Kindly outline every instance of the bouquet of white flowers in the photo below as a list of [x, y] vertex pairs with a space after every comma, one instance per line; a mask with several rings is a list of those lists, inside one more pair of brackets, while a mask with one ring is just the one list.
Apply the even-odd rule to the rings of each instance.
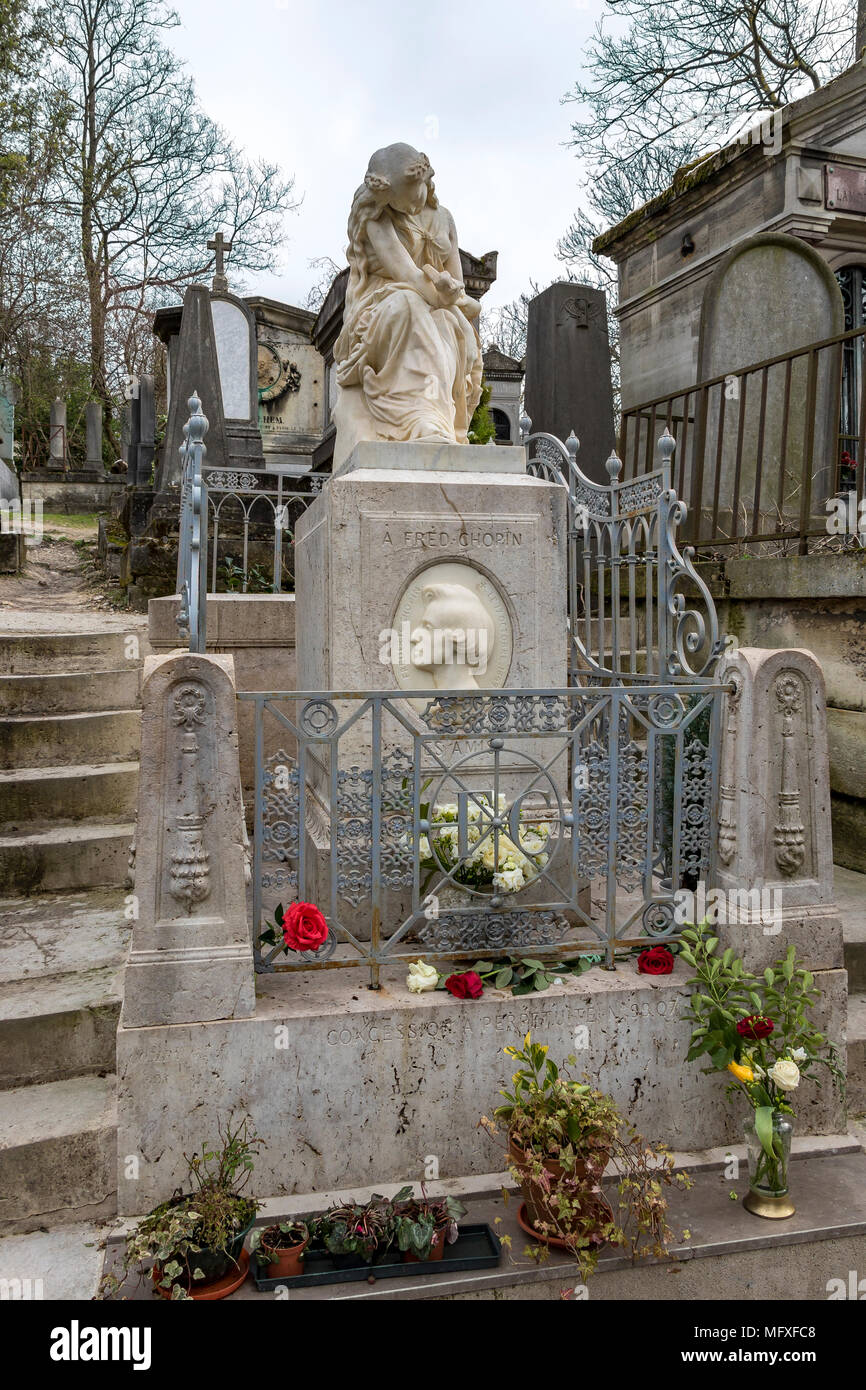
[[426, 887], [434, 873], [441, 871], [452, 874], [454, 882], [472, 887], [490, 887], [506, 892], [518, 892], [535, 878], [548, 862], [549, 823], [540, 819], [524, 819], [521, 813], [517, 839], [492, 826], [493, 817], [506, 820], [508, 809], [506, 797], [499, 795], [495, 808], [492, 800], [482, 793], [471, 793], [467, 810], [466, 847], [461, 857], [458, 806], [454, 803], [437, 804], [428, 811], [429, 830], [419, 838], [419, 864], [427, 873]]

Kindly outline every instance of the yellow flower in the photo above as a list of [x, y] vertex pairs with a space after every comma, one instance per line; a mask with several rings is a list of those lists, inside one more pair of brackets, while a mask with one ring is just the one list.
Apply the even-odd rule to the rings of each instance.
[[754, 1074], [751, 1068], [732, 1061], [728, 1065], [728, 1069], [740, 1082], [750, 1082], [754, 1081]]
[[525, 1037], [524, 1044], [524, 1048], [527, 1049], [529, 1048], [531, 1037], [531, 1033], [528, 1031]]

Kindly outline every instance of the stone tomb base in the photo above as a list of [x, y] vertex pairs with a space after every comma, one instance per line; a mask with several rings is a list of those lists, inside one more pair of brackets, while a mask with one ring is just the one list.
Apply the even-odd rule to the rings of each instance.
[[[670, 977], [639, 977], [631, 960], [609, 973], [596, 968], [541, 995], [515, 999], [505, 992], [487, 991], [480, 1001], [457, 1001], [444, 991], [412, 996], [405, 987], [405, 967], [383, 971], [383, 988], [370, 992], [365, 971], [327, 970], [259, 977], [256, 1015], [251, 1019], [118, 1030], [118, 1208], [121, 1215], [141, 1214], [169, 1196], [185, 1175], [182, 1154], [217, 1136], [217, 1122], [246, 1110], [266, 1143], [254, 1173], [253, 1192], [264, 1197], [422, 1179], [435, 1158], [441, 1178], [487, 1173], [501, 1167], [502, 1145], [477, 1126], [482, 1115], [490, 1116], [514, 1068], [502, 1049], [521, 1040], [528, 1029], [559, 1060], [574, 1051], [579, 1063], [648, 1137], [683, 1151], [741, 1142], [745, 1107], [727, 1104], [724, 1078], [685, 1061], [690, 1025], [685, 1021], [688, 969], [679, 963]], [[803, 1086], [797, 1096], [797, 1135], [843, 1132], [843, 1109], [831, 1087]], [[816, 975], [823, 994], [817, 1024], [837, 1044], [845, 1035], [846, 972], [832, 969]]]

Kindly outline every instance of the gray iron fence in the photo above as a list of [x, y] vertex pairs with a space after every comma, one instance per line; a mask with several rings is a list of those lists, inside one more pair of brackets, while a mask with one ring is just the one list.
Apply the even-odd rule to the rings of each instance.
[[294, 587], [293, 544], [294, 525], [322, 488], [322, 478], [297, 479], [263, 468], [207, 467], [205, 471], [209, 504], [210, 557], [209, 592], [281, 592]]
[[663, 426], [677, 439], [676, 492], [687, 505], [690, 517], [688, 540], [702, 550], [727, 554], [732, 546], [806, 553], [817, 544], [828, 544], [826, 499], [853, 494], [858, 505], [866, 493], [866, 393], [863, 389], [866, 328], [860, 327], [623, 410], [618, 445], [626, 480], [642, 480], [653, 472], [653, 440]]
[[716, 611], [709, 589], [692, 562], [693, 550], [678, 546], [677, 531], [687, 512], [671, 485], [672, 456], [677, 445], [667, 428], [657, 442], [660, 463], [635, 480], [622, 480], [622, 461], [613, 453], [606, 463], [610, 484], [599, 484], [586, 477], [577, 464], [578, 441], [573, 433], [564, 444], [549, 433], [531, 433], [531, 422], [525, 415], [521, 422], [530, 473], [568, 485], [568, 607], [571, 648], [570, 677], [571, 682], [698, 679], [712, 673], [721, 649]]
[[[712, 875], [720, 686], [701, 681], [600, 687], [443, 694], [282, 692], [239, 695], [255, 705], [256, 773], [254, 820], [253, 918], [259, 970], [367, 966], [375, 988], [381, 966], [415, 957], [465, 959], [496, 951], [567, 958], [593, 950], [612, 968], [617, 949], [677, 938], [675, 892]], [[317, 951], [283, 953], [281, 939], [264, 944], [260, 939], [279, 903], [315, 902], [328, 922], [328, 941]]]

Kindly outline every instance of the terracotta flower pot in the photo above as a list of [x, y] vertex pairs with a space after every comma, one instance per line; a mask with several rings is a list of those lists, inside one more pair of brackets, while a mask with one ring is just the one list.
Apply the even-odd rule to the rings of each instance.
[[[255, 1211], [253, 1207], [248, 1222], [229, 1242], [225, 1249], [212, 1250], [208, 1249], [173, 1256], [185, 1269], [185, 1275], [178, 1280], [191, 1296], [197, 1290], [204, 1290], [223, 1281], [229, 1274], [240, 1271], [245, 1240], [254, 1223]], [[158, 1263], [154, 1265], [154, 1282], [158, 1284], [162, 1277], [162, 1265]], [[196, 1267], [204, 1273], [204, 1279], [194, 1279], [193, 1274]], [[189, 1200], [189, 1196], [185, 1195], [172, 1200], [172, 1205]]]
[[403, 1262], [416, 1262], [437, 1261], [443, 1258], [446, 1243], [447, 1223], [436, 1229], [429, 1254], [425, 1257], [425, 1261], [421, 1261], [420, 1257], [408, 1250], [403, 1252]]
[[266, 1274], [268, 1278], [285, 1278], [297, 1276], [303, 1272], [303, 1257], [310, 1240], [309, 1232], [302, 1240], [290, 1246], [272, 1246], [266, 1243], [265, 1236], [275, 1228], [269, 1227], [263, 1234], [258, 1247], [262, 1262], [266, 1264]]
[[[609, 1154], [600, 1150], [596, 1162], [578, 1161], [570, 1172], [566, 1172], [556, 1158], [541, 1156], [541, 1163], [549, 1185], [549, 1192], [532, 1173], [527, 1153], [509, 1134], [509, 1158], [518, 1173], [529, 1222], [544, 1241], [543, 1229], [547, 1227], [567, 1233], [568, 1227], [556, 1214], [556, 1203], [551, 1204], [551, 1196], [557, 1193], [564, 1181], [575, 1184], [576, 1188], [586, 1188], [588, 1197], [593, 1187], [599, 1186]], [[598, 1208], [596, 1225], [601, 1226], [609, 1217], [609, 1210], [605, 1197], [596, 1195], [593, 1203]], [[592, 1236], [592, 1228], [587, 1228], [588, 1209], [574, 1225], [584, 1234]]]

